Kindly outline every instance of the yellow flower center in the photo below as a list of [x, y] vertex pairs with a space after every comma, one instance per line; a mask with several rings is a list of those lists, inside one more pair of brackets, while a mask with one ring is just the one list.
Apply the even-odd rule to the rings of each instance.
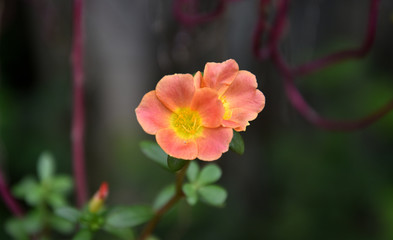
[[225, 96], [220, 96], [219, 98], [221, 101], [224, 107], [225, 111], [223, 118], [225, 120], [229, 120], [231, 118], [232, 114], [232, 110], [231, 110], [228, 102], [227, 101]]
[[170, 125], [174, 130], [177, 135], [181, 138], [185, 140], [191, 139], [197, 137], [201, 135], [203, 129], [202, 124], [202, 120], [198, 112], [190, 109], [191, 108], [180, 108], [177, 110], [171, 115], [170, 120]]

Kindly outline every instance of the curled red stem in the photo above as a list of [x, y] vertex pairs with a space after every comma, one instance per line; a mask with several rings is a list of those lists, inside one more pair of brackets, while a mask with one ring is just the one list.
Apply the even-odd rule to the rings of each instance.
[[174, 15], [178, 21], [184, 25], [188, 26], [192, 26], [212, 21], [223, 13], [226, 7], [226, 0], [218, 0], [218, 4], [216, 8], [212, 12], [206, 13], [200, 13], [197, 8], [198, 4], [198, 0], [175, 0], [173, 5], [173, 9]]
[[[289, 0], [281, 0], [278, 5], [276, 16], [269, 38], [268, 45], [270, 56], [276, 66], [283, 77], [286, 94], [290, 102], [299, 113], [307, 120], [314, 125], [330, 130], [350, 131], [363, 128], [373, 123], [388, 113], [393, 110], [393, 99], [374, 112], [360, 119], [344, 121], [332, 120], [321, 117], [307, 102], [303, 97], [294, 82], [295, 78], [301, 75], [308, 74], [330, 65], [336, 64], [342, 61], [354, 58], [359, 58], [363, 57], [370, 51], [375, 39], [378, 14], [378, 8], [380, 0], [371, 0], [370, 12], [369, 15], [368, 26], [365, 37], [361, 46], [357, 48], [353, 49], [344, 50], [313, 61], [295, 68], [291, 68], [282, 56], [278, 48], [287, 19], [289, 3]], [[261, 0], [261, 6], [263, 7], [264, 1]]]
[[289, 78], [285, 78], [285, 87], [286, 93], [289, 99], [292, 104], [304, 118], [313, 124], [319, 127], [330, 130], [339, 131], [349, 131], [358, 130], [368, 126], [381, 118], [388, 113], [393, 110], [393, 100], [390, 101], [381, 108], [370, 114], [366, 116], [355, 120], [341, 121], [326, 119], [317, 114], [309, 105], [304, 99], [298, 89], [295, 85], [293, 79]]
[[257, 24], [254, 31], [253, 38], [253, 52], [256, 57], [263, 60], [267, 59], [270, 55], [270, 50], [268, 47], [264, 47], [260, 49], [260, 47], [263, 41], [263, 37], [265, 34], [265, 32], [269, 32], [270, 29], [268, 23], [268, 6], [270, 5], [271, 1], [272, 0], [260, 0], [260, 6], [259, 11], [260, 13], [258, 19]]
[[371, 0], [368, 21], [368, 25], [366, 33], [363, 42], [359, 47], [352, 49], [343, 50], [321, 58], [294, 68], [293, 71], [295, 75], [303, 75], [311, 73], [317, 71], [330, 65], [335, 64], [342, 61], [355, 58], [361, 58], [365, 56], [370, 50], [374, 42], [376, 34], [376, 30], [378, 17], [378, 13], [380, 0]]

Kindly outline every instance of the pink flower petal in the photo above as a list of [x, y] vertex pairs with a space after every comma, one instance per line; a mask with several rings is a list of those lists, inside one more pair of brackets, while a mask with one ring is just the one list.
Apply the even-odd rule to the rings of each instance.
[[236, 122], [229, 120], [223, 120], [222, 125], [223, 127], [227, 127], [235, 129], [235, 128], [239, 128], [240, 126], [240, 124]]
[[228, 151], [229, 147], [229, 143], [232, 141], [233, 132], [231, 128], [218, 127], [220, 128], [215, 128], [211, 129], [209, 128], [205, 128], [202, 136], [196, 139], [198, 146], [198, 155], [197, 157], [201, 160], [207, 161], [211, 161], [219, 159], [224, 152]]
[[194, 83], [195, 89], [201, 88], [201, 84], [203, 77], [201, 72], [199, 70], [194, 76]]
[[193, 100], [191, 104], [191, 109], [198, 112], [202, 119], [202, 126], [211, 128], [221, 126], [222, 120], [225, 110], [222, 103], [219, 99], [217, 94], [214, 90], [207, 88], [203, 88], [201, 89], [197, 89], [194, 96]]
[[239, 71], [239, 72], [235, 79], [223, 95], [225, 99], [229, 104], [230, 108], [246, 108], [255, 111], [259, 113], [264, 107], [265, 99], [264, 95], [257, 89], [257, 83], [255, 75], [247, 71]]
[[162, 129], [157, 132], [156, 137], [157, 142], [160, 146], [167, 154], [176, 158], [187, 160], [192, 160], [196, 158], [198, 153], [198, 148], [196, 143], [194, 139], [186, 140], [180, 139], [172, 129], [168, 128], [166, 129]]
[[189, 106], [192, 100], [195, 90], [193, 76], [189, 74], [176, 74], [172, 75], [168, 75], [163, 77], [158, 83], [156, 87], [156, 94], [158, 98], [166, 107], [173, 111], [180, 107], [185, 107]]
[[201, 85], [203, 87], [207, 87], [212, 88], [217, 91], [221, 95], [232, 82], [235, 78], [239, 70], [238, 65], [234, 59], [230, 59], [222, 63], [208, 63], [205, 65], [204, 74]]
[[[257, 89], [257, 83], [255, 75], [254, 75], [247, 71], [239, 71], [239, 72], [235, 79], [222, 96], [222, 97], [227, 103], [227, 107], [231, 112], [231, 116], [228, 120], [231, 122], [224, 121], [223, 126], [236, 128], [234, 130], [240, 131], [244, 131], [249, 121], [254, 120], [259, 112], [264, 108], [265, 104], [265, 98], [262, 92]], [[238, 123], [238, 127], [234, 127], [233, 123]]]
[[171, 113], [159, 100], [156, 95], [156, 91], [151, 91], [144, 95], [139, 105], [135, 110], [138, 122], [146, 133], [154, 135], [160, 129], [169, 127], [169, 121]]
[[254, 111], [251, 111], [247, 109], [239, 108], [234, 108], [236, 109], [232, 109], [232, 116], [230, 120], [224, 120], [223, 122], [223, 126], [228, 127], [234, 128], [234, 130], [239, 131], [245, 131], [247, 126], [249, 125], [249, 121], [253, 120], [257, 117], [258, 113]]

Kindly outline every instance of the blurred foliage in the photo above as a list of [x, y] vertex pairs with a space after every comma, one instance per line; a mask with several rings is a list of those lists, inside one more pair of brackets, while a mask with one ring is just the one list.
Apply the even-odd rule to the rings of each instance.
[[191, 205], [195, 205], [198, 201], [199, 198], [208, 204], [219, 207], [224, 205], [224, 203], [227, 197], [227, 193], [225, 189], [218, 185], [213, 184], [221, 178], [222, 172], [218, 166], [214, 164], [210, 164], [206, 166], [200, 171], [197, 163], [194, 161], [191, 163], [187, 172], [187, 176], [189, 183], [183, 184], [183, 191], [186, 196], [187, 202]]
[[74, 228], [73, 224], [64, 220], [53, 213], [56, 208], [62, 207], [67, 205], [66, 197], [72, 188], [72, 181], [69, 176], [61, 175], [55, 175], [55, 164], [51, 153], [45, 152], [40, 157], [38, 161], [37, 170], [38, 179], [29, 176], [22, 179], [20, 183], [13, 187], [13, 193], [16, 197], [24, 200], [31, 208], [23, 218], [13, 218], [7, 221], [4, 226], [7, 233], [15, 239], [26, 240], [32, 236], [36, 236], [40, 239], [50, 239], [50, 234], [51, 229], [64, 234], [68, 234], [72, 232]]
[[[228, 152], [218, 163], [225, 173], [217, 183], [229, 189], [225, 208], [209, 208], [197, 202], [192, 209], [185, 201], [163, 218], [155, 234], [163, 239], [209, 239], [332, 240], [389, 240], [393, 239], [393, 149], [393, 113], [389, 114], [370, 127], [353, 133], [326, 132], [309, 125], [285, 102], [281, 81], [269, 64], [257, 63], [251, 56], [251, 33], [255, 19], [239, 20], [239, 16], [254, 17], [250, 12], [242, 10], [249, 1], [239, 1], [227, 16], [230, 27], [224, 26], [231, 34], [221, 36], [210, 35], [221, 22], [192, 29], [189, 36], [172, 21], [162, 22], [158, 19], [154, 27], [168, 32], [151, 41], [139, 42], [136, 48], [148, 43], [152, 53], [167, 45], [167, 39], [188, 40], [185, 45], [192, 49], [192, 39], [199, 34], [203, 44], [212, 36], [219, 45], [229, 48], [223, 55], [220, 48], [210, 45], [209, 52], [203, 52], [189, 66], [188, 72], [200, 70], [197, 62], [218, 61], [225, 57], [238, 58], [242, 69], [254, 69], [267, 100], [266, 108], [242, 136], [246, 146], [243, 157]], [[71, 88], [69, 69], [69, 26], [58, 25], [60, 33], [42, 55], [33, 43], [43, 41], [32, 34], [33, 27], [26, 11], [34, 11], [21, 1], [6, 1], [16, 3], [15, 11], [2, 26], [0, 44], [0, 146], [3, 168], [11, 185], [20, 182], [19, 196], [26, 198], [26, 208], [38, 198], [23, 193], [23, 187], [39, 188], [41, 179], [23, 177], [34, 172], [37, 158], [44, 149], [50, 149], [56, 158], [57, 172], [71, 174], [70, 147], [70, 118]], [[94, 122], [99, 120], [99, 102], [108, 100], [95, 89], [95, 70], [106, 67], [93, 64], [87, 90], [87, 155], [90, 186], [105, 179], [111, 183], [113, 196], [109, 201], [124, 203], [147, 203], [163, 186], [168, 185], [155, 201], [155, 210], [174, 192], [171, 173], [155, 166], [139, 151], [138, 142], [147, 136], [136, 129], [129, 137], [129, 125], [138, 130], [136, 121], [126, 119], [127, 125], [107, 126], [107, 129], [95, 128]], [[349, 61], [296, 80], [307, 100], [325, 116], [343, 119], [360, 117], [377, 108], [392, 97], [392, 39], [391, 28], [378, 28], [378, 39], [371, 55], [364, 59]], [[360, 23], [349, 13], [357, 13], [357, 1], [323, 1], [324, 6], [328, 5], [340, 10], [356, 27]], [[24, 222], [10, 223], [9, 231], [22, 233], [21, 228], [34, 231], [42, 226], [36, 224], [42, 215], [33, 211]], [[156, 68], [155, 60], [152, 65], [138, 67], [162, 77], [166, 71]], [[343, 44], [323, 39], [328, 45], [321, 53], [329, 53]], [[106, 140], [103, 145], [95, 145], [95, 134], [111, 130], [111, 135], [98, 135]], [[11, 217], [9, 211], [0, 203], [0, 223]], [[130, 76], [136, 88], [141, 81], [153, 86], [158, 79], [135, 79]], [[190, 182], [195, 182], [200, 171], [190, 168], [188, 176]], [[37, 67], [40, 58], [46, 58], [46, 64], [54, 62], [55, 66]], [[63, 209], [70, 222], [75, 218], [75, 211]], [[348, 23], [330, 19], [333, 29]], [[42, 79], [43, 72], [53, 71], [50, 79]], [[3, 227], [0, 231], [0, 239], [9, 239]], [[354, 35], [350, 45], [358, 44], [359, 36]], [[112, 239], [112, 235], [102, 232], [101, 239]], [[43, 167], [42, 178], [50, 171], [48, 167]], [[289, 34], [302, 34], [303, 29], [296, 29]], [[323, 33], [326, 29], [325, 23], [317, 29]], [[166, 164], [166, 155], [157, 160]], [[164, 4], [164, 10], [170, 11], [170, 4]], [[181, 73], [186, 63], [176, 69]], [[82, 231], [79, 235], [90, 235], [88, 231]], [[90, 52], [101, 46], [90, 46]], [[378, 19], [383, 23], [387, 19], [382, 16]], [[175, 31], [181, 31], [183, 35], [174, 35]], [[130, 103], [128, 111], [136, 107]], [[107, 82], [115, 84], [110, 77]], [[58, 49], [65, 49], [66, 55]], [[71, 22], [69, 17], [63, 22]], [[383, 1], [386, 7], [390, 2]], [[99, 26], [101, 32], [105, 26]]]

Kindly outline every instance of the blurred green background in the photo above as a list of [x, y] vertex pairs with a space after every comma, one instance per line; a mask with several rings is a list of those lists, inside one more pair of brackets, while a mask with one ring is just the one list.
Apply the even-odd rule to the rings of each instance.
[[[218, 239], [321, 240], [327, 239], [386, 240], [393, 239], [393, 112], [371, 126], [355, 132], [329, 132], [310, 125], [289, 105], [284, 92], [280, 75], [269, 61], [261, 62], [254, 58], [251, 51], [253, 29], [257, 19], [258, 1], [244, 0], [231, 2], [223, 15], [211, 22], [191, 27], [184, 27], [175, 20], [172, 13], [173, 1], [161, 0], [86, 1], [85, 11], [86, 83], [86, 152], [89, 192], [92, 196], [102, 181], [107, 181], [110, 186], [109, 204], [151, 203], [159, 190], [171, 182], [174, 177], [141, 154], [139, 141], [154, 138], [143, 132], [136, 120], [134, 110], [145, 93], [153, 89], [158, 80], [166, 74], [187, 72], [192, 73], [202, 69], [207, 61], [219, 62], [231, 58], [237, 61], [241, 69], [250, 71], [258, 77], [259, 89], [266, 95], [266, 107], [243, 135], [247, 149], [242, 157], [230, 152], [217, 162], [223, 169], [223, 176], [219, 183], [227, 188], [229, 195], [225, 208], [219, 209], [200, 204], [193, 208], [183, 202], [160, 223], [155, 233], [163, 239]], [[27, 175], [35, 175], [37, 156], [46, 149], [55, 155], [58, 172], [71, 174], [70, 132], [72, 104], [70, 61], [72, 0], [0, 0], [0, 164], [11, 186]], [[298, 80], [298, 86], [312, 106], [324, 116], [339, 119], [355, 119], [375, 110], [393, 97], [393, 1], [381, 0], [376, 41], [369, 55], [365, 59], [349, 61], [326, 69]], [[291, 64], [298, 64], [343, 48], [358, 46], [366, 29], [369, 0], [297, 0], [290, 4], [290, 23], [281, 50]], [[7, 208], [0, 203], [0, 224], [11, 216]], [[216, 1], [201, 1], [201, 9], [206, 12], [214, 7]], [[0, 229], [0, 239], [7, 239], [4, 229]]]

